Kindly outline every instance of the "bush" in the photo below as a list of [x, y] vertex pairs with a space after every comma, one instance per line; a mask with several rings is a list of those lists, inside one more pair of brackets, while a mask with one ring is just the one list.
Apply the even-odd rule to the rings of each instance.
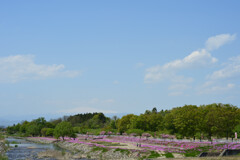
[[42, 136], [46, 136], [47, 128], [42, 128], [41, 131]]
[[8, 158], [7, 157], [0, 154], [0, 160], [8, 160]]
[[92, 151], [96, 151], [107, 152], [109, 150], [107, 148], [101, 147], [96, 147], [92, 148]]
[[158, 152], [154, 151], [149, 152], [152, 153], [147, 157], [150, 158], [157, 158], [161, 156]]
[[114, 153], [115, 152], [117, 152], [118, 151], [123, 154], [129, 155], [130, 153], [130, 151], [126, 149], [122, 149], [119, 148], [115, 149]]
[[169, 152], [165, 154], [164, 154], [166, 158], [174, 158], [173, 154]]
[[86, 129], [86, 133], [85, 134], [88, 132], [89, 133], [91, 133], [91, 135], [100, 135], [100, 132], [103, 130], [101, 129]]
[[138, 136], [141, 136], [144, 131], [140, 129], [129, 129], [128, 131], [127, 129], [127, 134], [131, 134], [134, 133]]
[[46, 135], [47, 136], [53, 136], [54, 132], [54, 129], [52, 128], [47, 128]]
[[42, 136], [53, 136], [54, 130], [53, 128], [42, 128], [41, 132]]

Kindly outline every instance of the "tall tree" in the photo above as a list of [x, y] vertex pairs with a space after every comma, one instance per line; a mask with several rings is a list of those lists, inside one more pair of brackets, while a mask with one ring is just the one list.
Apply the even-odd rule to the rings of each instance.
[[64, 139], [64, 137], [69, 136], [69, 137], [72, 136], [73, 132], [73, 128], [71, 123], [69, 122], [64, 121], [60, 123], [59, 123], [54, 130], [54, 137], [58, 138], [61, 137], [62, 137], [63, 141]]

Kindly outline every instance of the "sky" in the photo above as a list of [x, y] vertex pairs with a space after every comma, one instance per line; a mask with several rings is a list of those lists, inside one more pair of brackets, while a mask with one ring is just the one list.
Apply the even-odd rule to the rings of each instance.
[[15, 121], [26, 120], [41, 117], [55, 118], [59, 116], [90, 112], [102, 112], [108, 115], [118, 115], [130, 113], [139, 114], [156, 107], [158, 110], [169, 109], [187, 104], [198, 105], [214, 103], [228, 103], [240, 107], [240, 17], [240, 0], [204, 0], [200, 1], [194, 0], [153, 0], [149, 1], [135, 0], [108, 1], [104, 0], [83, 1], [73, 0], [12, 1], [2, 0], [0, 6], [0, 125]]

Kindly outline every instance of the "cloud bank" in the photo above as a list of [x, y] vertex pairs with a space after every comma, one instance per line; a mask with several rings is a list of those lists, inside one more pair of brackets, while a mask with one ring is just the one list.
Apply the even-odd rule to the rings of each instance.
[[231, 58], [230, 58], [228, 63], [225, 66], [225, 67], [219, 70], [215, 71], [210, 75], [207, 77], [211, 80], [225, 79], [227, 78], [240, 77], [240, 56], [235, 57]]
[[158, 82], [165, 79], [174, 79], [176, 76], [177, 71], [184, 69], [189, 69], [203, 67], [213, 64], [217, 62], [217, 58], [213, 57], [209, 51], [211, 51], [217, 49], [225, 44], [230, 42], [234, 40], [236, 37], [236, 35], [224, 34], [220, 34], [222, 35], [217, 35], [213, 37], [208, 38], [206, 42], [206, 47], [202, 49], [194, 51], [187, 56], [182, 59], [178, 59], [167, 63], [163, 65], [159, 65], [151, 67], [147, 69], [146, 68], [146, 73], [144, 78], [144, 82], [147, 83], [151, 83]]
[[223, 45], [236, 39], [236, 34], [232, 35], [228, 34], [222, 34], [212, 37], [208, 38], [208, 40], [206, 42], [206, 49], [210, 51], [216, 49], [217, 49]]
[[71, 71], [65, 70], [65, 66], [62, 64], [58, 65], [54, 64], [52, 65], [36, 64], [34, 61], [34, 56], [32, 55], [14, 55], [16, 56], [12, 56], [4, 57], [0, 58], [0, 82], [14, 83], [19, 81], [33, 79], [44, 79], [54, 77], [75, 77], [81, 73], [78, 71]]

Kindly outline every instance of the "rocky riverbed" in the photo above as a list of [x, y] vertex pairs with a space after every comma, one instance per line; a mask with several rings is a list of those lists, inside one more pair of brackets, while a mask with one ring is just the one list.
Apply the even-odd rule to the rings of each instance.
[[6, 138], [6, 142], [7, 141], [9, 146], [7, 151], [3, 154], [9, 159], [7, 160], [25, 159], [32, 160], [59, 160], [57, 159], [61, 160], [65, 159], [66, 160], [77, 160], [81, 158], [73, 158], [73, 154], [61, 148], [60, 148], [53, 143], [51, 143], [47, 141], [42, 141], [40, 144], [38, 141], [38, 143], [21, 138], [17, 138], [9, 137], [11, 138]]
[[[119, 150], [108, 148], [109, 149], [98, 147], [93, 147], [85, 144], [73, 143], [65, 141], [58, 141], [60, 142], [44, 140], [36, 138], [29, 138], [26, 140], [32, 141], [36, 143], [54, 143], [60, 147], [65, 149], [71, 152], [71, 158], [76, 159], [94, 159], [98, 160], [102, 159], [107, 160], [120, 160], [120, 159], [124, 160], [129, 159], [127, 160], [132, 160], [139, 159], [140, 155], [139, 152], [133, 152], [126, 150]], [[45, 152], [40, 154], [39, 154], [42, 158], [42, 155], [45, 155], [45, 157], [52, 156], [53, 153], [49, 152]]]

